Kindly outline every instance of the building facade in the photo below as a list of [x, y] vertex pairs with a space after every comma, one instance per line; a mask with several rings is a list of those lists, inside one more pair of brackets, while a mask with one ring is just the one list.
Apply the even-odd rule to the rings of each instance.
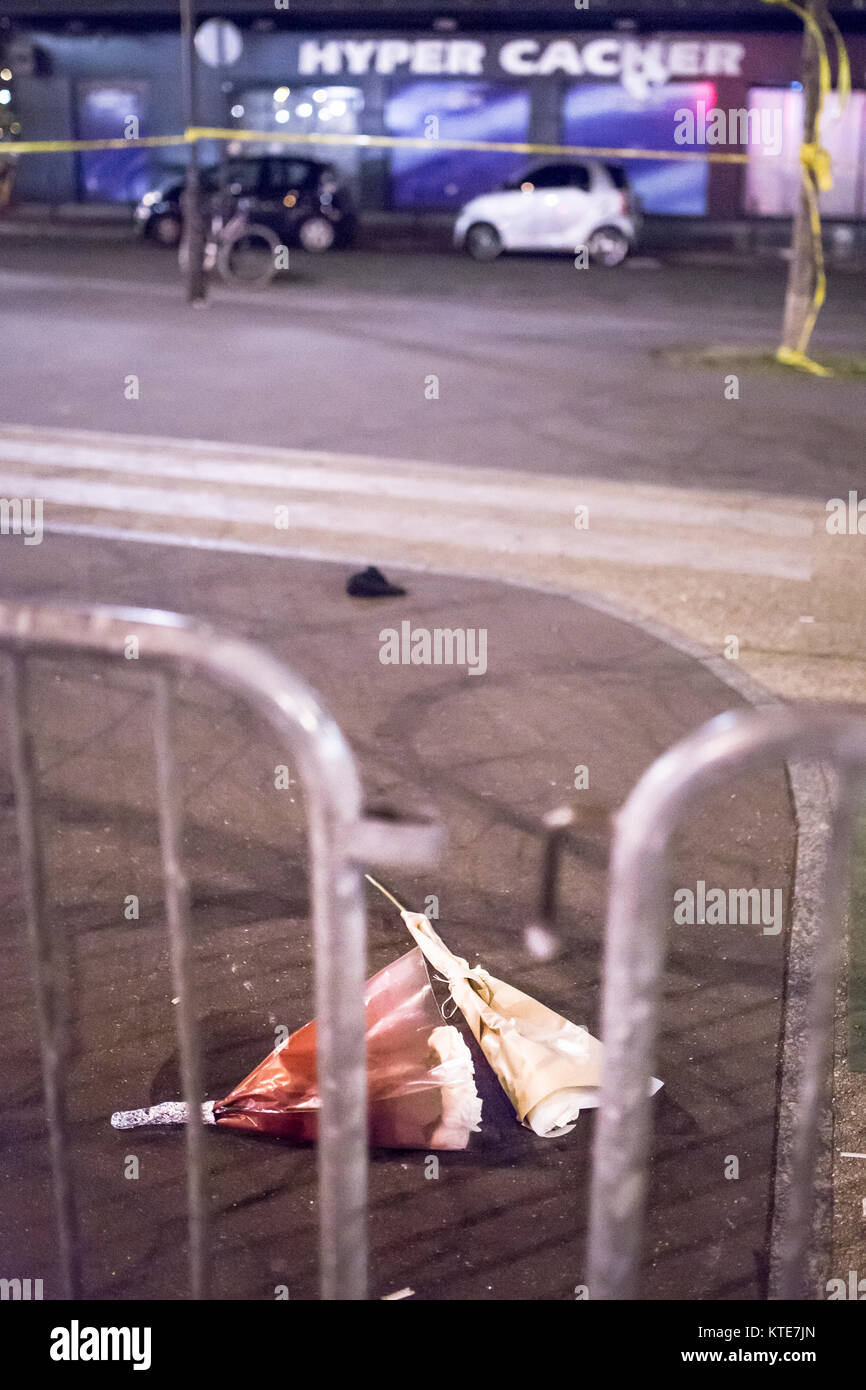
[[[723, 23], [708, 5], [680, 6], [677, 26], [660, 27], [658, 7], [617, 7], [591, 0], [580, 6], [547, 5], [511, 19], [505, 6], [460, 6], [443, 16], [406, 4], [395, 24], [393, 6], [371, 6], [348, 28], [337, 11], [309, 21], [295, 0], [284, 10], [276, 0], [266, 16], [235, 3], [221, 9], [231, 26], [206, 29], [197, 60], [197, 123], [263, 133], [262, 143], [242, 147], [265, 150], [268, 135], [304, 135], [304, 149], [332, 160], [354, 181], [364, 207], [446, 212], [515, 175], [533, 156], [440, 148], [449, 139], [617, 149], [648, 213], [722, 218], [787, 215], [797, 195], [802, 111], [800, 26], [764, 14], [771, 6], [728, 6]], [[0, 34], [17, 137], [92, 139], [175, 134], [183, 129], [177, 16], [137, 6], [134, 21], [122, 6], [106, 4], [77, 18], [19, 12]], [[16, 193], [21, 200], [132, 202], [183, 159], [183, 149], [131, 149], [20, 157]], [[836, 159], [836, 184], [823, 202], [828, 216], [855, 219], [866, 214], [866, 36], [856, 24], [845, 24], [855, 90], [845, 114], [825, 123], [824, 139]], [[747, 165], [630, 157], [627, 151], [698, 152], [717, 144], [719, 152], [746, 151]], [[417, 148], [391, 149], [317, 142], [315, 136], [409, 136], [421, 142]]]

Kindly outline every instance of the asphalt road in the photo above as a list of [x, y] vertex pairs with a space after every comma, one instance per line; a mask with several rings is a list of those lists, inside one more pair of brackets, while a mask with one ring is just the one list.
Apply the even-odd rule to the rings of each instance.
[[[482, 267], [445, 253], [295, 257], [289, 275], [265, 293], [217, 290], [204, 310], [185, 306], [171, 257], [142, 245], [0, 240], [0, 422], [415, 460], [430, 469], [343, 462], [346, 496], [331, 497], [341, 527], [313, 538], [337, 552], [610, 594], [720, 650], [724, 633], [740, 634], [746, 663], [780, 692], [862, 700], [858, 537], [828, 538], [823, 501], [862, 484], [863, 384], [743, 371], [738, 401], [725, 401], [723, 370], [679, 365], [664, 352], [714, 343], [773, 346], [783, 297], [783, 269], [635, 265], [614, 273], [576, 272], [568, 259], [520, 258]], [[660, 642], [570, 600], [473, 580], [410, 574], [404, 617], [489, 626], [497, 655], [483, 681], [380, 666], [374, 653], [383, 610], [360, 611], [341, 593], [345, 569], [275, 558], [50, 535], [35, 549], [3, 540], [3, 593], [171, 606], [206, 616], [264, 641], [320, 687], [356, 747], [369, 793], [435, 806], [451, 828], [452, 848], [436, 879], [395, 883], [409, 899], [440, 893], [444, 938], [576, 1019], [596, 1027], [607, 815], [661, 749], [737, 698], [710, 673]], [[181, 1145], [169, 1135], [142, 1138], [144, 1183], [121, 1183], [122, 1141], [104, 1128], [110, 1110], [175, 1094], [177, 1069], [161, 922], [145, 690], [48, 670], [39, 678], [41, 765], [52, 832], [52, 889], [58, 917], [74, 929], [80, 1026], [73, 1047], [77, 1160], [83, 1188], [88, 1288], [98, 1296], [176, 1297], [184, 1290]], [[761, 1297], [766, 1263], [783, 967], [783, 941], [710, 927], [674, 942], [665, 1017], [650, 1235], [641, 1293], [646, 1297]], [[195, 685], [184, 692], [187, 811], [212, 1096], [236, 1081], [266, 1050], [275, 1023], [302, 1024], [311, 1010], [300, 804], [272, 806], [265, 769], [280, 761], [230, 705]], [[517, 1131], [493, 1088], [487, 1131], [445, 1170], [451, 1184], [424, 1182], [411, 1156], [379, 1155], [373, 1170], [374, 1294], [411, 1284], [419, 1298], [570, 1298], [580, 1278], [590, 1119], [572, 1137], [540, 1148]], [[211, 1144], [218, 1294], [255, 1299], [287, 1278], [295, 1298], [313, 1291], [315, 1190], [309, 1155], [222, 1134]], [[12, 1102], [2, 1172], [13, 1201], [2, 1215], [0, 1250], [29, 1253], [55, 1286], [33, 1040], [24, 1023], [26, 991], [6, 796], [2, 1086]], [[794, 823], [782, 773], [713, 803], [690, 828], [676, 872], [679, 883], [789, 885]], [[533, 903], [538, 817], [565, 792], [586, 747], [594, 760], [593, 797], [563, 888], [575, 948], [553, 969], [519, 959], [519, 932]], [[80, 496], [51, 521], [107, 523], [82, 509], [104, 480], [165, 490], [168, 509], [187, 478], [167, 443], [152, 479], [129, 471], [110, 435], [86, 458], [7, 447], [9, 473], [36, 483], [63, 471]], [[599, 481], [587, 557], [551, 478], [523, 509], [516, 493], [489, 516], [485, 487], [512, 487], [522, 473]], [[840, 272], [832, 280], [814, 351], [859, 350], [864, 287]], [[264, 486], [241, 450], [220, 485], [219, 544], [249, 542], [236, 501]], [[755, 576], [756, 551], [798, 550], [804, 576]], [[394, 922], [373, 908], [371, 970], [394, 954]], [[345, 521], [366, 502], [390, 540], [351, 536]], [[455, 483], [439, 463], [462, 470], [472, 499], [456, 504], [428, 493]], [[116, 913], [127, 890], [152, 906], [133, 930]], [[502, 552], [471, 554], [459, 526], [473, 526]], [[294, 491], [303, 455], [281, 462], [295, 513], [307, 515]], [[624, 541], [604, 528], [631, 528], [643, 548], [619, 564]], [[183, 517], [155, 522], [109, 512], [141, 530], [192, 525]], [[445, 562], [444, 514], [465, 551]], [[740, 1180], [722, 1178], [730, 1154], [740, 1158]], [[539, 508], [557, 536], [540, 535]], [[217, 501], [199, 484], [197, 506]]]
[[[410, 595], [371, 606], [345, 596], [346, 566], [56, 537], [31, 550], [3, 541], [3, 594], [182, 608], [265, 643], [316, 685], [352, 742], [368, 799], [437, 812], [449, 834], [441, 864], [423, 875], [386, 874], [390, 887], [411, 906], [438, 895], [442, 936], [454, 949], [597, 1032], [609, 816], [647, 765], [683, 733], [740, 701], [711, 671], [641, 630], [575, 601], [493, 583], [397, 572]], [[35, 663], [34, 696], [52, 928], [71, 935], [74, 1026], [65, 1058], [89, 1297], [182, 1298], [186, 1293], [182, 1134], [157, 1130], [118, 1135], [108, 1124], [111, 1112], [178, 1096], [179, 1074], [160, 880], [147, 672], [124, 661], [99, 671]], [[758, 1298], [765, 1290], [785, 940], [753, 926], [673, 927], [657, 1071], [666, 1084], [654, 1101], [655, 1141], [642, 1298]], [[272, 771], [287, 753], [229, 698], [195, 680], [182, 684], [179, 747], [183, 771], [186, 863], [192, 882], [196, 970], [202, 1008], [208, 1095], [222, 1096], [271, 1049], [276, 1025], [301, 1026], [312, 1012], [311, 953], [300, 783], [275, 792]], [[372, 1295], [412, 1288], [418, 1300], [571, 1300], [585, 1279], [584, 1236], [593, 1112], [563, 1139], [543, 1140], [520, 1128], [484, 1061], [475, 1053], [485, 1121], [465, 1152], [441, 1154], [438, 1180], [426, 1179], [423, 1152], [377, 1152], [371, 1174]], [[0, 1253], [5, 1271], [45, 1279], [45, 1298], [58, 1297], [47, 1153], [22, 923], [6, 750], [0, 754], [0, 1039]], [[300, 1299], [315, 1296], [316, 1183], [311, 1150], [229, 1132], [207, 1132], [214, 1288], [220, 1299], [270, 1299], [279, 1283]], [[786, 778], [780, 769], [720, 791], [691, 819], [678, 848], [672, 883], [788, 889], [794, 826]], [[540, 857], [539, 817], [565, 799], [580, 813], [562, 881], [563, 956], [545, 965], [527, 958], [521, 932], [534, 910]], [[387, 666], [378, 661], [380, 629], [408, 618], [415, 624], [488, 629], [488, 671], [476, 678], [454, 668]], [[370, 971], [378, 969], [409, 947], [399, 918], [370, 891]], [[577, 763], [589, 767], [590, 789], [572, 789]], [[139, 919], [123, 917], [128, 894], [140, 897]]]
[[[781, 372], [741, 371], [739, 400], [724, 399], [725, 368], [681, 365], [664, 357], [665, 350], [720, 344], [775, 347], [781, 317], [785, 271], [780, 263], [722, 268], [636, 264], [613, 272], [574, 270], [570, 258], [522, 257], [479, 266], [458, 255], [357, 252], [318, 258], [294, 253], [289, 273], [265, 292], [216, 289], [206, 309], [185, 306], [172, 254], [138, 244], [6, 239], [0, 242], [3, 372], [0, 378], [0, 421], [297, 447], [529, 472], [829, 497], [861, 483], [866, 385]], [[865, 290], [860, 276], [831, 274], [828, 300], [813, 345], [814, 352], [860, 349]], [[130, 398], [129, 377], [137, 377], [138, 398]]]

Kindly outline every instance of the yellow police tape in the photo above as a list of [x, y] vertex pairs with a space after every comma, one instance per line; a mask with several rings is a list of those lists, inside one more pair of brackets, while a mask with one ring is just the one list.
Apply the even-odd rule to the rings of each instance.
[[661, 161], [700, 160], [719, 163], [740, 164], [748, 162], [749, 155], [742, 153], [712, 153], [695, 150], [672, 151], [517, 142], [501, 142], [377, 135], [306, 134], [204, 127], [190, 127], [181, 135], [152, 137], [81, 140], [0, 141], [0, 152], [7, 150], [13, 154], [81, 152], [97, 150], [184, 145], [202, 140], [209, 140], [381, 148], [438, 149], [611, 158], [629, 158]]
[[697, 151], [652, 151], [640, 149], [512, 142], [479, 141], [437, 138], [359, 135], [353, 136], [311, 134], [299, 136], [279, 133], [229, 130], [221, 128], [192, 128], [185, 133], [189, 139], [239, 140], [244, 141], [279, 140], [289, 143], [301, 142], [315, 144], [349, 144], [368, 147], [428, 149], [432, 146], [442, 149], [528, 154], [563, 155], [603, 158], [634, 158], [654, 160], [707, 160], [726, 163], [746, 163], [749, 157], [744, 154], [707, 154]]
[[186, 143], [185, 135], [176, 136], [144, 137], [129, 139], [124, 138], [93, 140], [53, 140], [31, 141], [6, 140], [0, 141], [0, 151], [7, 151], [12, 154], [83, 152], [97, 150], [169, 146], [177, 146]]
[[[812, 300], [795, 347], [779, 346], [775, 358], [780, 362], [820, 376], [829, 376], [833, 373], [808, 356], [807, 350], [817, 318], [826, 296], [826, 279], [818, 191], [830, 191], [833, 185], [831, 156], [817, 140], [805, 140], [806, 130], [799, 154], [803, 192], [807, 202], [815, 268], [815, 283]], [[830, 64], [823, 32], [813, 15], [793, 0], [766, 0], [767, 4], [778, 4], [798, 15], [812, 38], [817, 50], [819, 69], [819, 94], [812, 132], [817, 137], [827, 95], [832, 88]], [[833, 19], [828, 14], [825, 19], [835, 39], [837, 58], [837, 93], [839, 101], [837, 119], [841, 116], [850, 95], [851, 86], [850, 65], [843, 38]]]
[[[93, 140], [0, 141], [0, 153], [7, 149], [12, 154], [84, 152], [98, 150], [179, 146], [205, 140], [371, 148], [438, 149], [603, 158], [642, 159], [656, 161], [696, 161], [733, 165], [749, 163], [748, 153], [721, 153], [702, 150], [657, 151], [625, 147], [596, 147], [525, 142], [504, 142], [379, 135], [281, 132], [230, 129], [218, 127], [189, 127], [181, 135]], [[775, 357], [784, 364], [800, 367], [817, 375], [830, 375], [829, 371], [807, 356], [806, 350], [827, 290], [817, 189], [824, 191], [832, 187], [830, 153], [816, 142], [803, 142], [800, 152], [803, 187], [808, 203], [816, 269], [816, 282], [812, 304], [795, 350], [780, 346]], [[786, 7], [800, 16], [815, 40], [818, 49], [820, 92], [815, 126], [817, 130], [827, 93], [831, 88], [829, 60], [823, 35], [812, 15], [792, 0], [765, 0]], [[850, 93], [850, 65], [842, 36], [833, 20], [829, 20], [837, 48], [839, 116]]]

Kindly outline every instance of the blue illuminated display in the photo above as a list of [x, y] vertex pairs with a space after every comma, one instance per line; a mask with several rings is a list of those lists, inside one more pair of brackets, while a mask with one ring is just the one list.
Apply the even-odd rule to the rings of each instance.
[[[673, 150], [682, 149], [674, 142], [675, 112], [704, 100], [708, 108], [715, 104], [715, 87], [711, 82], [652, 87], [641, 99], [631, 96], [618, 85], [607, 83], [583, 83], [570, 86], [563, 107], [563, 141], [567, 144], [603, 147]], [[646, 212], [662, 214], [703, 215], [706, 211], [709, 165], [701, 160], [663, 161], [624, 159], [632, 185]]]
[[400, 149], [391, 152], [392, 202], [395, 207], [456, 209], [478, 194], [500, 186], [516, 168], [525, 164], [525, 155], [436, 149], [434, 138], [514, 142], [525, 142], [528, 136], [530, 100], [526, 90], [507, 83], [451, 81], [415, 81], [398, 87], [387, 103], [385, 118], [389, 134], [431, 139], [430, 149]]

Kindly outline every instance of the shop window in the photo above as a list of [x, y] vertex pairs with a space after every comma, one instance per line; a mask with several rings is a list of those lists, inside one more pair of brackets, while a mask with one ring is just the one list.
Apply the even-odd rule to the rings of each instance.
[[[117, 81], [113, 82], [82, 82], [77, 86], [77, 134], [80, 139], [97, 140], [124, 138], [130, 129], [136, 129], [141, 136], [147, 133], [145, 126], [149, 83], [143, 81]], [[83, 190], [86, 200], [102, 202], [135, 202], [152, 186], [151, 152], [145, 148], [126, 148], [82, 152], [80, 156]]]
[[[755, 129], [759, 130], [758, 116], [763, 123], [763, 131], [778, 131], [781, 152], [776, 155], [764, 153], [761, 140], [753, 140], [745, 147], [749, 157], [746, 174], [744, 211], [751, 216], [790, 216], [796, 208], [801, 182], [799, 154], [803, 127], [803, 93], [797, 89], [753, 88], [748, 95], [749, 110], [756, 114]], [[826, 216], [863, 218], [866, 213], [864, 194], [864, 161], [866, 157], [866, 92], [854, 92], [840, 117], [836, 95], [828, 96], [821, 128], [821, 139], [832, 158], [833, 188], [820, 195], [821, 212]]]
[[497, 188], [527, 163], [526, 156], [498, 152], [437, 149], [436, 139], [458, 139], [523, 143], [528, 139], [530, 100], [527, 90], [509, 83], [429, 80], [395, 85], [385, 109], [386, 128], [390, 134], [430, 140], [429, 149], [394, 149], [391, 158], [391, 201], [395, 208], [456, 209], [475, 195]]
[[[306, 138], [318, 135], [351, 135], [363, 133], [362, 119], [364, 106], [363, 94], [359, 88], [340, 85], [323, 86], [288, 84], [260, 86], [235, 92], [230, 99], [230, 124], [240, 129], [278, 133], [282, 136], [296, 134], [306, 137], [297, 152], [334, 165], [345, 180], [352, 181], [357, 175], [361, 154], [357, 147], [320, 144]], [[280, 155], [286, 151], [285, 141], [244, 142], [243, 147], [248, 153]]]
[[[687, 107], [695, 112], [699, 101], [708, 109], [715, 104], [715, 89], [713, 83], [672, 84], [651, 88], [641, 97], [634, 96], [618, 83], [589, 83], [572, 84], [567, 91], [563, 106], [562, 143], [594, 147], [671, 151], [682, 151], [674, 137], [677, 126], [676, 113]], [[706, 211], [709, 168], [704, 160], [661, 161], [622, 158], [631, 184], [645, 211], [658, 214], [703, 215]]]

